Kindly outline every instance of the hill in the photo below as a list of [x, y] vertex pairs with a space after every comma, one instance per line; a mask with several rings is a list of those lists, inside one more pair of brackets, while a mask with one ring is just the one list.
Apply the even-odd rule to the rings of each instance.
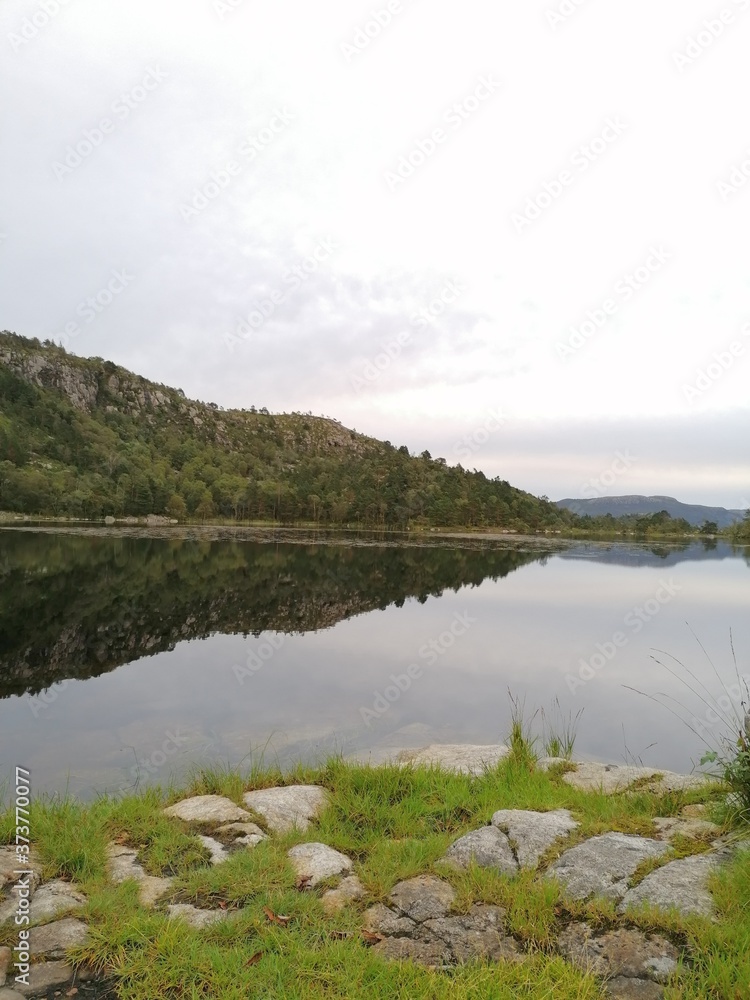
[[398, 527], [441, 526], [482, 526], [523, 531], [562, 527], [576, 519], [549, 503], [476, 471], [448, 466], [445, 459], [410, 455], [407, 449], [354, 432], [333, 419], [300, 413], [271, 414], [263, 408], [229, 409], [187, 398], [182, 390], [157, 384], [101, 358], [80, 358], [49, 341], [26, 338], [7, 332], [0, 333], [0, 510], [88, 518], [166, 514], [179, 520], [224, 518]]
[[631, 516], [635, 517], [653, 514], [666, 510], [670, 517], [675, 519], [682, 518], [693, 526], [699, 526], [707, 522], [715, 522], [719, 529], [730, 527], [743, 520], [745, 511], [700, 505], [685, 504], [672, 497], [662, 496], [634, 496], [606, 497], [587, 499], [564, 499], [556, 502], [557, 506], [582, 516], [599, 517], [610, 515], [617, 517]]

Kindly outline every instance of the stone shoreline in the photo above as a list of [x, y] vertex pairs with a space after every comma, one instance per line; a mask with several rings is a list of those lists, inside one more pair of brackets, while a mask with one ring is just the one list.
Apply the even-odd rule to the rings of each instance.
[[[473, 864], [511, 877], [528, 870], [537, 879], [556, 879], [570, 901], [612, 900], [623, 918], [646, 903], [662, 911], [714, 919], [714, 906], [707, 879], [738, 849], [704, 816], [705, 806], [686, 806], [679, 816], [655, 818], [653, 837], [628, 835], [614, 830], [581, 841], [575, 837], [579, 824], [566, 808], [547, 812], [511, 809], [496, 810], [489, 823], [453, 841], [441, 863], [459, 870]], [[362, 933], [375, 951], [388, 960], [408, 960], [437, 969], [472, 960], [525, 962], [525, 946], [506, 931], [503, 907], [474, 903], [467, 912], [454, 912], [455, 890], [437, 875], [422, 875], [395, 884], [386, 903], [370, 904], [362, 913]], [[241, 806], [220, 795], [192, 796], [164, 809], [167, 818], [192, 830], [209, 853], [211, 866], [224, 864], [234, 852], [252, 850], [268, 838], [308, 830], [330, 802], [330, 793], [322, 787], [299, 785], [247, 791]], [[692, 958], [664, 935], [626, 926], [598, 931], [583, 919], [566, 924], [555, 948], [567, 962], [600, 976], [611, 1000], [658, 1000], [668, 979]], [[9, 948], [0, 949], [0, 1000], [50, 996], [93, 978], [83, 970], [75, 971], [66, 959], [68, 950], [86, 943], [90, 931], [76, 915], [87, 901], [77, 886], [59, 879], [43, 882], [41, 865], [31, 856], [30, 949], [33, 962], [29, 987], [14, 985]], [[320, 900], [328, 914], [366, 901], [366, 891], [354, 873], [354, 860], [323, 843], [304, 842], [288, 850], [300, 893], [314, 891], [325, 882]], [[175, 879], [146, 875], [134, 848], [113, 843], [108, 848], [108, 877], [113, 886], [131, 879], [138, 884], [141, 904], [198, 929], [235, 918], [242, 910], [200, 908], [170, 899]], [[711, 779], [698, 775], [679, 775], [654, 769], [581, 762], [561, 776], [572, 788], [615, 794], [629, 790], [687, 791], [705, 786]], [[400, 765], [436, 765], [448, 771], [478, 776], [509, 753], [503, 746], [436, 745], [395, 754]], [[0, 882], [7, 892], [15, 877], [15, 848], [1, 847]], [[675, 858], [670, 845], [679, 836], [681, 843], [695, 839], [696, 854]], [[0, 926], [12, 922], [17, 900], [0, 901]], [[634, 885], [632, 879], [646, 862], [653, 868]], [[545, 770], [562, 761], [549, 757], [537, 765]]]

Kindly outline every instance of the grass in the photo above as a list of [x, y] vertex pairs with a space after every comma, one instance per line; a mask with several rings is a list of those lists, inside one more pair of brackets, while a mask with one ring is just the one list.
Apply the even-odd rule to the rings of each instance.
[[[573, 789], [562, 780], [562, 768], [544, 772], [535, 767], [533, 756], [519, 739], [511, 757], [477, 777], [412, 766], [371, 768], [332, 759], [317, 769], [301, 768], [287, 774], [255, 765], [244, 775], [226, 768], [194, 774], [186, 791], [149, 789], [120, 799], [80, 803], [65, 798], [38, 800], [32, 810], [32, 831], [46, 876], [76, 880], [89, 899], [82, 916], [90, 926], [90, 941], [73, 955], [112, 979], [122, 1000], [189, 1000], [265, 998], [318, 998], [432, 1000], [558, 1000], [601, 1000], [601, 982], [572, 968], [553, 952], [555, 939], [566, 922], [584, 918], [599, 928], [635, 924], [691, 946], [695, 958], [678, 986], [667, 990], [668, 1000], [740, 1000], [750, 980], [750, 854], [741, 856], [713, 880], [720, 917], [717, 923], [643, 911], [627, 920], [616, 915], [613, 904], [566, 902], [556, 882], [526, 871], [513, 878], [476, 867], [457, 872], [439, 861], [454, 839], [489, 822], [496, 809], [569, 809], [581, 825], [567, 841], [554, 847], [540, 863], [542, 869], [568, 845], [609, 830], [653, 835], [653, 817], [676, 815], [686, 803], [719, 800], [722, 790], [660, 795], [646, 790], [610, 796]], [[503, 906], [509, 930], [530, 955], [522, 965], [475, 963], [435, 972], [407, 963], [387, 963], [368, 947], [360, 932], [363, 909], [386, 898], [397, 881], [430, 872], [450, 882], [456, 891], [455, 912], [465, 912], [476, 902]], [[237, 803], [248, 788], [305, 782], [323, 785], [331, 792], [331, 805], [309, 831], [271, 838], [250, 851], [237, 852], [225, 864], [210, 868], [194, 827], [163, 816], [163, 807], [188, 794], [225, 794]], [[112, 840], [135, 847], [149, 874], [175, 876], [171, 900], [238, 911], [231, 920], [197, 932], [139, 904], [135, 882], [112, 886], [106, 880], [106, 844]], [[307, 841], [321, 841], [351, 856], [367, 898], [330, 917], [323, 910], [320, 890], [297, 892], [295, 874], [286, 855], [290, 845]], [[702, 850], [705, 844], [680, 840], [670, 858]], [[12, 841], [12, 816], [0, 815], [0, 841]], [[270, 922], [264, 908], [291, 918], [285, 928]], [[528, 729], [521, 726], [520, 739], [529, 741]]]

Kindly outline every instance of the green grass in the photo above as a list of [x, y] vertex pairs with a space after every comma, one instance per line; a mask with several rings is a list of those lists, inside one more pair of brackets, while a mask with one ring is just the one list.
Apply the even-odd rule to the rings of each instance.
[[[541, 772], [521, 742], [510, 758], [476, 778], [423, 767], [365, 767], [332, 759], [317, 769], [301, 768], [287, 774], [256, 761], [245, 774], [222, 768], [194, 774], [185, 791], [149, 789], [119, 800], [103, 799], [88, 804], [57, 798], [34, 803], [31, 827], [46, 876], [75, 880], [89, 897], [83, 915], [91, 930], [90, 941], [73, 955], [114, 980], [122, 1000], [189, 1000], [265, 998], [310, 998], [434, 1000], [558, 1000], [601, 1000], [602, 983], [566, 965], [554, 951], [555, 938], [570, 919], [585, 919], [598, 928], [632, 925], [660, 932], [692, 950], [693, 960], [677, 987], [667, 989], [668, 1000], [744, 1000], [750, 980], [750, 853], [739, 857], [712, 881], [720, 918], [717, 923], [644, 910], [623, 920], [610, 902], [574, 903], [565, 900], [557, 883], [527, 871], [513, 878], [476, 867], [458, 872], [439, 861], [454, 839], [489, 822], [496, 809], [569, 809], [581, 825], [565, 842], [556, 845], [540, 863], [542, 870], [569, 845], [608, 830], [653, 835], [653, 817], [676, 815], [685, 804], [721, 798], [721, 790], [661, 795], [646, 790], [610, 796], [576, 790], [562, 780], [563, 768]], [[474, 902], [503, 906], [508, 928], [530, 956], [523, 965], [474, 963], [438, 972], [382, 960], [361, 937], [362, 911], [375, 902], [385, 900], [397, 881], [430, 872], [450, 882], [456, 891], [455, 912], [467, 912]], [[331, 792], [331, 805], [308, 831], [273, 838], [212, 868], [192, 826], [163, 816], [163, 807], [188, 794], [224, 794], [237, 803], [249, 788], [305, 782], [323, 785]], [[134, 847], [149, 874], [175, 876], [173, 890], [165, 900], [230, 910], [232, 919], [199, 932], [166, 918], [161, 905], [151, 912], [140, 905], [136, 883], [113, 886], [106, 881], [106, 844], [112, 840]], [[367, 898], [330, 917], [321, 904], [322, 889], [299, 892], [287, 854], [290, 845], [319, 840], [351, 856]], [[670, 858], [706, 849], [701, 841], [678, 841]], [[0, 814], [0, 841], [12, 840], [12, 816]], [[266, 909], [291, 918], [283, 928], [268, 920]]]

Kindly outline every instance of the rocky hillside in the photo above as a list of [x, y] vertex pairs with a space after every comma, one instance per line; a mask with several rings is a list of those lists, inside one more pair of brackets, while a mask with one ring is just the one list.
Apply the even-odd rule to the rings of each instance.
[[359, 434], [328, 418], [299, 413], [275, 414], [256, 408], [225, 410], [216, 404], [188, 400], [182, 390], [156, 384], [101, 358], [82, 359], [49, 342], [42, 343], [5, 332], [0, 335], [0, 510], [91, 518], [164, 514], [179, 520], [233, 519], [400, 527], [439, 526], [484, 526], [524, 531], [565, 526], [576, 518], [553, 505], [511, 487], [507, 482], [446, 465], [445, 459], [410, 455], [408, 449]]

